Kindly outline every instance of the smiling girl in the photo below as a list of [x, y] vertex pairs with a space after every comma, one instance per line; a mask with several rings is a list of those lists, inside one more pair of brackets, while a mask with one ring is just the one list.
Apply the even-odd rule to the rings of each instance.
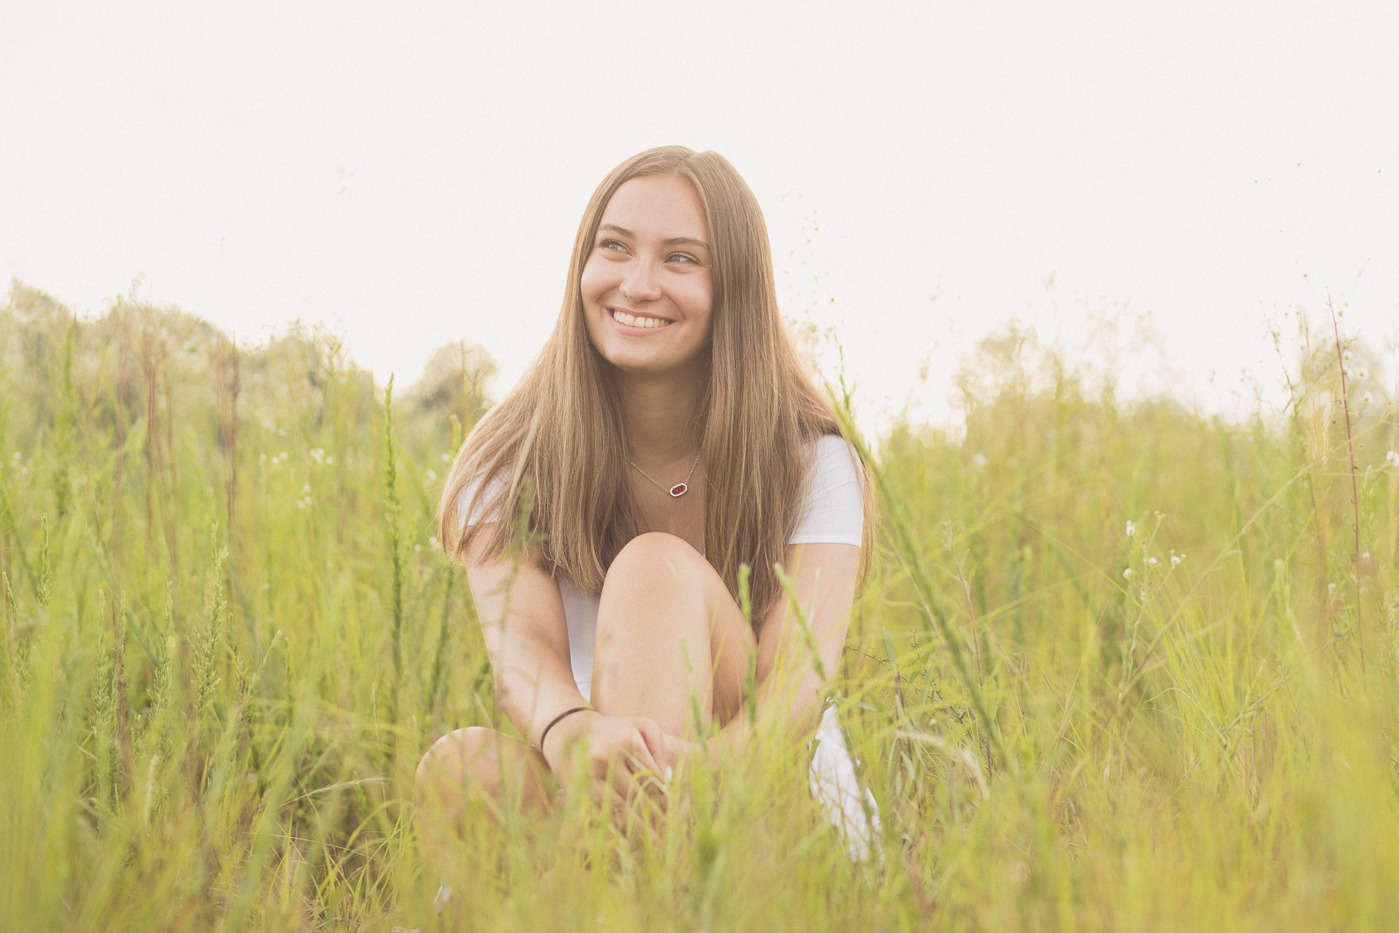
[[[827, 402], [797, 358], [778, 309], [765, 223], [755, 197], [733, 167], [718, 154], [668, 146], [640, 153], [617, 167], [595, 191], [579, 227], [560, 316], [540, 355], [514, 391], [488, 414], [463, 445], [446, 484], [440, 516], [443, 550], [466, 569], [503, 709], [524, 739], [476, 726], [451, 732], [429, 749], [417, 771], [417, 800], [434, 825], [458, 826], [472, 795], [548, 808], [558, 789], [586, 785], [599, 799], [624, 798], [691, 755], [699, 728], [711, 735], [708, 746], [738, 752], [756, 732], [787, 734], [799, 749], [821, 719], [823, 672], [837, 669], [869, 531], [864, 473]], [[740, 609], [740, 569], [747, 567], [752, 625]], [[756, 669], [756, 689], [745, 696], [744, 683]]]

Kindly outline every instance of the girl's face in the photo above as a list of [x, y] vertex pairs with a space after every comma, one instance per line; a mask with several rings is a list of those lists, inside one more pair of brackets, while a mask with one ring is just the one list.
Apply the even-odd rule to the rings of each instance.
[[666, 375], [700, 367], [706, 358], [712, 327], [712, 259], [704, 213], [697, 194], [687, 179], [671, 176], [644, 176], [630, 179], [617, 188], [603, 212], [594, 242], [581, 274], [580, 289], [587, 332], [593, 346], [603, 358], [622, 371], [638, 375]]

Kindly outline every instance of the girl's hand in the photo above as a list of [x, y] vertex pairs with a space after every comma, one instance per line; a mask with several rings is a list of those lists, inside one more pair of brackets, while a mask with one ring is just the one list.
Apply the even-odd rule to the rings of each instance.
[[701, 751], [701, 744], [695, 741], [679, 738], [663, 732], [664, 752], [663, 750], [664, 760], [663, 765], [668, 777], [671, 770], [678, 770], [680, 766]]
[[626, 800], [637, 792], [659, 793], [663, 786], [663, 777], [678, 759], [682, 746], [690, 744], [665, 734], [656, 722], [647, 718], [609, 716], [589, 710], [569, 717], [550, 730], [542, 752], [549, 766], [565, 788], [572, 786], [581, 770], [591, 795], [599, 802]]

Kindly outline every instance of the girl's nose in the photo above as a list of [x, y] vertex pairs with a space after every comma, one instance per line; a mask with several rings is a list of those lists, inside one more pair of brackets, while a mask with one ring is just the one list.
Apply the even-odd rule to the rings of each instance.
[[630, 271], [623, 280], [619, 289], [624, 298], [634, 301], [643, 301], [654, 300], [660, 297], [660, 291], [658, 281], [651, 263], [644, 260], [638, 260], [632, 264]]

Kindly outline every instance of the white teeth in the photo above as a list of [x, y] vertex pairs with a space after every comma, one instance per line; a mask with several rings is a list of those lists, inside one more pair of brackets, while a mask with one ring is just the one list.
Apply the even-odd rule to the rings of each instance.
[[619, 323], [629, 326], [652, 329], [664, 326], [672, 322], [655, 318], [635, 316], [615, 309], [612, 314]]

